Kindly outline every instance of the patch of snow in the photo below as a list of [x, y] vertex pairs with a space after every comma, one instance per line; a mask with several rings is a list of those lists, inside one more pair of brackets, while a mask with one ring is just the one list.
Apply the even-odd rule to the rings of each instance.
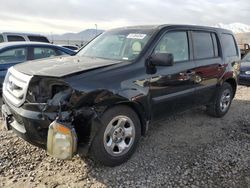
[[220, 23], [216, 25], [215, 26], [215, 27], [222, 28], [230, 30], [234, 33], [243, 33], [250, 32], [250, 25], [248, 25], [241, 23], [236, 23], [226, 24]]

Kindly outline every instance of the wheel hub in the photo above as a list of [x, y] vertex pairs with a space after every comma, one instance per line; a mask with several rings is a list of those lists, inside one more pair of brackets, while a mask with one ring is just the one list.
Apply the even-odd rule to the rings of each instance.
[[133, 122], [129, 117], [120, 115], [122, 116], [117, 116], [112, 119], [107, 126], [106, 130], [105, 130], [103, 139], [104, 141], [104, 146], [106, 150], [110, 155], [115, 156], [121, 156], [128, 152], [129, 150], [132, 146], [135, 139], [135, 127]]
[[123, 128], [118, 128], [114, 130], [113, 136], [112, 136], [115, 143], [117, 143], [123, 141], [125, 139], [124, 135], [125, 137], [125, 132]]
[[230, 104], [231, 98], [231, 94], [229, 90], [227, 90], [229, 89], [225, 90], [222, 94], [220, 101], [220, 105], [221, 111], [225, 112], [228, 108]]

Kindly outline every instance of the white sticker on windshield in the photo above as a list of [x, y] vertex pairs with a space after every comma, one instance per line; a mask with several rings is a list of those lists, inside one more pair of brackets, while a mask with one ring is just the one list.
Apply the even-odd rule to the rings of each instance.
[[144, 39], [146, 36], [146, 34], [132, 33], [131, 33], [125, 38], [138, 39]]

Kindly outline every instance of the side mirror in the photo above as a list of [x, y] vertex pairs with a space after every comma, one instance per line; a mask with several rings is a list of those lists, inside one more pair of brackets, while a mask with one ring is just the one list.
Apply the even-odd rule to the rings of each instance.
[[153, 66], [173, 66], [174, 64], [174, 59], [173, 54], [169, 53], [158, 53], [151, 55], [151, 56], [149, 60], [150, 65]]

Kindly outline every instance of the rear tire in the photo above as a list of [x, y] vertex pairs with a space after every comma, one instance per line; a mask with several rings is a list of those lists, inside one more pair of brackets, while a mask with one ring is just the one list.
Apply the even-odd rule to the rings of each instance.
[[223, 117], [228, 111], [230, 107], [233, 97], [233, 91], [232, 87], [229, 83], [225, 82], [224, 82], [222, 86], [219, 89], [216, 95], [216, 96], [211, 104], [207, 106], [207, 112], [210, 116], [217, 117]]
[[101, 116], [101, 121], [103, 125], [98, 132], [93, 141], [90, 150], [90, 157], [104, 165], [109, 166], [116, 166], [121, 164], [128, 160], [134, 152], [139, 141], [141, 134], [141, 126], [140, 121], [136, 113], [130, 108], [126, 106], [116, 106], [110, 109], [109, 109]]

